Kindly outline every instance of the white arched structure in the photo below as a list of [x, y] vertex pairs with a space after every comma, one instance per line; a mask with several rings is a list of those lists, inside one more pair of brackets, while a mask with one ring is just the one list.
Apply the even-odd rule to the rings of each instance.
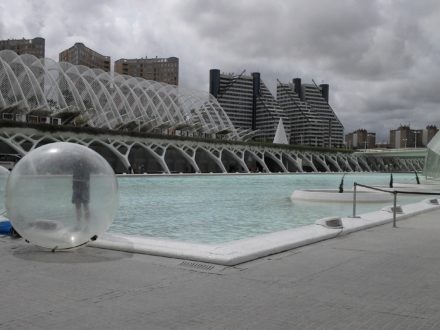
[[[206, 173], [211, 172], [224, 173], [239, 172], [248, 173], [256, 171], [268, 173], [281, 172], [285, 173], [330, 171], [341, 172], [347, 172], [342, 168], [337, 166], [338, 163], [346, 162], [348, 155], [340, 153], [328, 153], [293, 150], [286, 146], [286, 148], [249, 145], [242, 143], [227, 143], [177, 139], [134, 136], [119, 134], [83, 133], [80, 129], [62, 130], [51, 132], [44, 132], [36, 128], [14, 127], [3, 127], [0, 131], [0, 147], [12, 153], [22, 156], [39, 146], [46, 143], [61, 141], [82, 144], [100, 152], [118, 172], [129, 172], [133, 170], [137, 173], [162, 173], [185, 172]], [[135, 162], [154, 162], [156, 166], [153, 171], [146, 169], [140, 170]], [[351, 160], [364, 171], [368, 160], [357, 157]], [[412, 168], [419, 170], [422, 163], [414, 159], [411, 163]], [[142, 159], [133, 157], [134, 148], [143, 152]], [[174, 168], [176, 163], [184, 164], [186, 165], [178, 169]], [[170, 150], [172, 150], [172, 159], [168, 159]]]
[[170, 134], [184, 135], [191, 134], [221, 134], [230, 139], [240, 139], [240, 136], [223, 109], [214, 97], [209, 93], [124, 75], [112, 74], [99, 70], [63, 62], [58, 63], [50, 59], [39, 59], [31, 55], [19, 55], [9, 50], [2, 50], [0, 54], [0, 112], [15, 116], [15, 119], [28, 115], [44, 113], [48, 117], [62, 117], [68, 114], [75, 114], [75, 124], [108, 129], [127, 129], [141, 131], [165, 130]]

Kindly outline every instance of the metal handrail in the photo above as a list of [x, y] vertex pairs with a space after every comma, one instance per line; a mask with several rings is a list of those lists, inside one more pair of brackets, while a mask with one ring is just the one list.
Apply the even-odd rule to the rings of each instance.
[[357, 186], [363, 187], [369, 189], [378, 191], [386, 193], [390, 193], [393, 194], [393, 228], [396, 228], [396, 214], [397, 200], [397, 196], [400, 192], [400, 194], [424, 195], [436, 195], [436, 196], [440, 195], [440, 192], [426, 192], [408, 191], [394, 190], [396, 189], [391, 190], [387, 190], [354, 182], [353, 195], [353, 218], [357, 218], [356, 213], [356, 198]]

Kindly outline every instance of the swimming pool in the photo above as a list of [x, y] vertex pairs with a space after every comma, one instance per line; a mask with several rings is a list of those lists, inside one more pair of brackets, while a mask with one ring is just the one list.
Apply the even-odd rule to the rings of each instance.
[[[117, 217], [109, 229], [109, 233], [118, 233], [195, 243], [218, 244], [315, 223], [317, 219], [330, 216], [346, 216], [352, 213], [352, 203], [329, 203], [292, 202], [289, 197], [295, 189], [338, 188], [342, 174], [273, 174], [267, 175], [156, 176], [132, 177], [119, 177], [120, 205]], [[354, 181], [365, 184], [388, 185], [390, 178], [390, 174], [349, 174], [344, 178], [345, 189], [351, 189]], [[391, 203], [358, 204], [357, 214], [377, 210]], [[415, 183], [414, 174], [393, 174], [394, 182]], [[399, 197], [399, 203], [403, 204], [417, 201], [423, 198], [408, 196]]]

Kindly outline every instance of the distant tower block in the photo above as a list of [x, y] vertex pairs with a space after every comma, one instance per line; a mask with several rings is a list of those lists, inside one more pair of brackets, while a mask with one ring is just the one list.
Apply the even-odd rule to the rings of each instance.
[[114, 72], [135, 77], [140, 77], [149, 80], [175, 85], [179, 85], [179, 60], [177, 57], [161, 58], [146, 58], [132, 59], [118, 59], [114, 65]]
[[111, 60], [110, 56], [106, 56], [99, 53], [87, 47], [82, 43], [76, 43], [71, 47], [63, 51], [59, 54], [59, 62], [67, 62], [76, 65], [83, 65], [90, 68], [95, 68], [104, 70], [106, 72], [110, 72], [110, 64]]
[[0, 40], [0, 50], [11, 50], [20, 55], [24, 54], [28, 54], [36, 56], [38, 58], [45, 58], [45, 38], [37, 37], [32, 39], [16, 39]]
[[290, 133], [287, 117], [278, 104], [275, 98], [264, 82], [259, 72], [253, 72], [247, 76], [244, 69], [240, 74], [228, 73], [222, 73], [217, 68], [210, 70], [210, 84], [209, 89], [210, 93], [216, 97], [220, 105], [225, 111], [235, 128], [244, 133], [247, 138], [251, 138], [262, 141], [273, 141], [278, 123], [280, 118], [283, 118], [285, 125], [285, 130]]

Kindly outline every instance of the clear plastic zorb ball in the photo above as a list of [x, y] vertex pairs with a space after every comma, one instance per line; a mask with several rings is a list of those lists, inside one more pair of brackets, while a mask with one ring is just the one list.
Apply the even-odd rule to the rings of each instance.
[[118, 205], [118, 188], [114, 171], [105, 159], [93, 150], [77, 144], [62, 142], [43, 145], [29, 153], [16, 164], [10, 174], [6, 189], [6, 205], [8, 216], [14, 228], [26, 241], [39, 246], [55, 250], [72, 248], [84, 245], [91, 240], [95, 240], [108, 228], [114, 219]]

